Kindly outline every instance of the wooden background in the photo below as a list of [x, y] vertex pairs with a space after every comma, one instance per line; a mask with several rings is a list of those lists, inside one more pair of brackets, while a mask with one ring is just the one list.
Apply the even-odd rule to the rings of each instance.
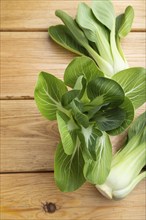
[[[89, 184], [85, 184], [82, 188], [72, 193], [61, 193], [55, 185], [53, 175], [53, 161], [55, 149], [58, 142], [59, 138], [56, 122], [50, 122], [42, 118], [36, 107], [33, 97], [33, 93], [38, 74], [42, 70], [50, 72], [62, 79], [64, 70], [67, 65], [75, 55], [58, 46], [48, 38], [47, 30], [50, 25], [58, 24], [59, 20], [55, 17], [54, 12], [57, 9], [62, 9], [74, 16], [79, 0], [16, 0], [1, 0], [1, 101], [1, 160], [0, 164], [1, 174], [1, 220], [16, 220], [20, 219], [33, 220], [42, 220], [46, 219], [55, 220], [136, 220], [144, 220], [146, 216], [145, 209], [145, 181], [141, 182], [128, 197], [121, 201], [110, 201], [101, 196], [93, 186]], [[123, 48], [130, 66], [145, 66], [145, 0], [113, 0], [117, 14], [124, 11], [125, 7], [129, 4], [133, 6], [135, 10], [135, 18], [132, 31], [123, 42]], [[56, 204], [57, 210], [52, 214], [44, 212], [41, 204], [47, 202], [51, 202]], [[114, 138], [113, 144], [119, 146], [120, 141]], [[144, 106], [136, 113], [138, 114], [144, 111]], [[120, 140], [123, 140], [121, 135]], [[90, 2], [85, 0], [83, 2]]]

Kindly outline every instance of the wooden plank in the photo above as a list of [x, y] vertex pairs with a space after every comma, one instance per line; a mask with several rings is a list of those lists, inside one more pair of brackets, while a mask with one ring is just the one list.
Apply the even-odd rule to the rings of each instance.
[[[43, 118], [38, 111], [35, 104], [34, 100], [2, 100], [0, 104], [1, 104], [1, 149], [0, 172], [14, 172], [37, 171], [42, 171], [53, 170], [54, 156], [55, 150], [57, 145], [59, 141], [59, 136], [57, 126], [55, 121], [51, 122]], [[123, 134], [119, 136], [111, 138], [113, 145], [114, 151], [121, 146], [124, 140], [125, 135]], [[145, 109], [144, 105], [138, 110], [138, 114], [142, 113]]]
[[[36, 33], [32, 32], [16, 33], [7, 32], [1, 34], [2, 45], [1, 52], [1, 68], [2, 72], [1, 81], [2, 86], [1, 91], [1, 98], [24, 98], [33, 97], [33, 93], [35, 84], [37, 79], [38, 73], [43, 70], [44, 71], [50, 72], [60, 78], [63, 78], [63, 73], [67, 65], [75, 55], [73, 53], [69, 52], [57, 45], [51, 40], [48, 40], [48, 33]], [[128, 61], [130, 66], [145, 66], [145, 33], [130, 33], [127, 38], [123, 42], [123, 49]]]
[[[63, 193], [58, 190], [56, 186], [54, 181], [53, 174], [48, 173], [42, 174], [39, 173], [35, 174], [9, 174], [1, 175], [1, 181], [2, 179], [1, 188], [1, 219], [10, 220], [18, 220], [24, 219], [37, 220], [50, 220], [66, 220], [70, 219], [71, 220], [75, 219], [82, 220], [122, 220], [120, 219], [129, 220], [145, 220], [145, 182], [143, 181], [136, 187], [130, 195], [123, 200], [119, 201], [114, 201], [108, 200], [99, 194], [95, 187], [89, 184], [85, 184], [78, 190], [74, 192], [70, 193]], [[47, 202], [45, 201], [55, 203], [57, 210], [53, 213], [45, 213], [42, 207], [42, 203]]]
[[[2, 0], [1, 3], [1, 29], [4, 30], [38, 30], [44, 29], [46, 30], [50, 25], [54, 25], [60, 23], [59, 19], [55, 16], [55, 10], [59, 9], [63, 10], [67, 12], [74, 17], [76, 13], [78, 3], [82, 1], [78, 0], [74, 0], [76, 1], [70, 0], [69, 2], [61, 0], [56, 1], [58, 0], [53, 1], [49, 0], [39, 0], [35, 1], [33, 0], [29, 0], [29, 5], [26, 0]], [[113, 1], [116, 11], [117, 15], [124, 12], [125, 8], [129, 5], [133, 5], [135, 12], [135, 18], [133, 26], [133, 30], [142, 30], [146, 29], [145, 26], [145, 0], [131, 0], [127, 2], [127, 0], [117, 1], [119, 0], [115, 0]], [[84, 0], [84, 2], [89, 3], [90, 6], [91, 1]]]
[[9, 32], [1, 34], [2, 45], [1, 60], [1, 67], [2, 73], [1, 82], [2, 86], [1, 91], [1, 97], [10, 96], [20, 97], [23, 98], [24, 96], [29, 97], [33, 97], [33, 92], [34, 88], [39, 72], [43, 70], [44, 71], [51, 72], [58, 77], [62, 78], [64, 70], [68, 64], [74, 56], [73, 53], [69, 52], [57, 45], [51, 40], [48, 40], [48, 36], [47, 32], [45, 33], [26, 33], [28, 32], [20, 33], [12, 33]]
[[56, 122], [50, 122], [41, 117], [39, 113], [33, 100], [16, 100], [18, 101], [12, 100], [14, 101], [1, 101], [1, 160], [1, 164], [0, 168], [1, 172], [14, 172], [44, 170], [53, 170], [54, 154], [56, 146], [59, 141], [59, 137]]

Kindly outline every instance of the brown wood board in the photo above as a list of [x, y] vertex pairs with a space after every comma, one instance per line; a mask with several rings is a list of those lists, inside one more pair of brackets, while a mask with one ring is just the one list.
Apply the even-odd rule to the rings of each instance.
[[[13, 174], [1, 175], [2, 182], [1, 185], [2, 192], [1, 197], [2, 201], [1, 206], [1, 218], [7, 220], [22, 220], [26, 219], [33, 220], [76, 220], [130, 220], [145, 220], [145, 183], [143, 180], [128, 197], [123, 200], [119, 201], [112, 201], [107, 199], [100, 195], [93, 185], [89, 184], [85, 184], [78, 190], [74, 192], [70, 193], [64, 193], [60, 192], [56, 186], [54, 181], [53, 174], [49, 173], [38, 173], [34, 174]], [[57, 210], [53, 213], [45, 213], [42, 207], [42, 203], [55, 203]]]
[[[27, 30], [25, 31], [32, 30], [47, 30], [50, 25], [55, 25], [62, 22], [55, 16], [55, 10], [59, 9], [63, 10], [67, 12], [74, 17], [76, 13], [78, 3], [82, 1], [76, 0], [64, 0], [66, 1], [58, 0], [29, 0], [29, 4], [27, 0], [1, 0], [1, 30]], [[127, 0], [113, 0], [116, 13], [118, 15], [124, 12], [126, 7], [129, 5], [132, 5], [135, 11], [135, 16], [134, 23], [132, 27], [134, 32], [135, 31], [143, 31], [146, 29], [145, 22], [145, 0], [131, 0], [127, 2]], [[90, 5], [91, 1], [84, 0], [84, 2], [88, 3]]]

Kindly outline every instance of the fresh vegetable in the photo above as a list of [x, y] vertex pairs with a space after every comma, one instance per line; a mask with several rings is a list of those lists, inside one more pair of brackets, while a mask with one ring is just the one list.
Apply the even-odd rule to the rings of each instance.
[[66, 13], [60, 10], [56, 10], [56, 15], [63, 21], [64, 25], [51, 26], [48, 31], [51, 38], [57, 43], [67, 49], [71, 51], [80, 55], [85, 55], [91, 57], [96, 63], [100, 69], [106, 76], [111, 77], [116, 73], [120, 71], [129, 68], [121, 46], [121, 39], [125, 37], [130, 32], [134, 17], [134, 11], [132, 6], [128, 6], [125, 10], [125, 12], [117, 17], [116, 17], [113, 5], [110, 0], [98, 1], [93, 0], [91, 7], [84, 3], [80, 3], [77, 11], [76, 18], [74, 19]]
[[[82, 55], [81, 57], [75, 58], [67, 67], [64, 74], [64, 82], [49, 73], [41, 72], [38, 79], [34, 94], [35, 100], [39, 110], [48, 120], [57, 120], [61, 140], [57, 148], [55, 158], [55, 163], [54, 167], [55, 171], [55, 179], [57, 185], [61, 191], [73, 191], [80, 187], [86, 180], [93, 184], [104, 184], [111, 168], [112, 154], [112, 148], [108, 133], [109, 135], [115, 135], [124, 131], [131, 123], [134, 117], [134, 107], [139, 106], [145, 102], [146, 98], [143, 93], [145, 87], [146, 75], [143, 68], [135, 68], [122, 71], [114, 75], [113, 79], [106, 78], [92, 59]], [[128, 73], [127, 78], [125, 72]], [[140, 101], [135, 101], [137, 99]]]
[[[133, 123], [129, 129], [128, 132], [128, 139], [126, 145], [115, 154], [112, 161], [111, 170], [104, 184], [100, 185], [96, 185], [96, 188], [106, 197], [112, 199], [121, 199], [128, 195], [133, 189], [142, 179], [146, 177], [146, 171], [142, 171], [142, 169], [146, 164], [146, 112], [145, 112], [137, 118]], [[98, 171], [97, 174], [98, 176]]]
[[109, 136], [119, 134], [129, 127], [132, 122], [134, 117], [134, 111], [146, 101], [145, 89], [146, 81], [146, 73], [145, 69], [141, 67], [129, 68], [122, 50], [120, 41], [130, 32], [134, 16], [134, 12], [132, 7], [128, 6], [123, 14], [116, 17], [112, 3], [108, 0], [102, 1], [92, 1], [91, 8], [84, 3], [80, 3], [77, 12], [76, 18], [74, 19], [64, 12], [59, 10], [56, 11], [56, 15], [63, 21], [64, 25], [53, 26], [49, 28], [49, 34], [54, 41], [69, 50], [81, 56], [74, 59], [67, 67], [64, 74], [64, 82], [51, 74], [44, 72], [40, 73], [34, 94], [35, 100], [38, 107], [43, 116], [50, 120], [57, 120], [61, 140], [56, 149], [54, 168], [54, 174], [57, 185], [61, 191], [73, 191], [77, 189], [86, 181], [95, 185], [101, 193], [110, 198], [120, 199], [126, 196], [146, 174], [140, 172], [145, 163], [145, 156], [144, 137], [146, 133], [145, 123], [145, 114], [136, 120], [128, 132], [128, 141], [125, 147], [114, 156], [112, 161], [112, 147]]

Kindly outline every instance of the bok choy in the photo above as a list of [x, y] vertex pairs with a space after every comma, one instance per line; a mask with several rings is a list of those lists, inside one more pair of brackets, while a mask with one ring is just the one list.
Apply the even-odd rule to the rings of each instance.
[[106, 78], [92, 59], [86, 56], [80, 56], [82, 57], [75, 58], [67, 67], [64, 74], [64, 82], [51, 74], [44, 72], [40, 73], [34, 94], [35, 100], [38, 107], [43, 116], [50, 120], [57, 120], [59, 133], [61, 138], [60, 142], [56, 149], [55, 162], [54, 166], [56, 183], [61, 191], [73, 191], [77, 189], [86, 181], [87, 181], [93, 184], [104, 184], [110, 172], [112, 159], [112, 146], [110, 140], [109, 135], [116, 135], [124, 131], [131, 123], [134, 117], [134, 110], [145, 102], [146, 98], [143, 92], [145, 88], [146, 76], [144, 68], [133, 68], [128, 69], [128, 75], [126, 75], [124, 70], [114, 75], [113, 79]]
[[108, 77], [112, 77], [116, 73], [120, 71], [129, 68], [121, 46], [121, 39], [123, 38], [130, 32], [134, 17], [134, 11], [132, 6], [128, 6], [123, 14], [116, 17], [113, 5], [110, 0], [98, 1], [93, 0], [91, 7], [84, 3], [80, 3], [77, 12], [75, 20], [65, 12], [60, 10], [56, 10], [56, 15], [63, 21], [64, 25], [51, 26], [48, 31], [51, 38], [60, 45], [69, 50], [80, 55], [85, 55], [91, 57], [96, 63], [102, 72], [104, 72]]
[[131, 126], [128, 131], [128, 139], [126, 145], [115, 154], [113, 158], [110, 172], [104, 184], [100, 185], [96, 185], [96, 188], [106, 197], [112, 199], [121, 199], [128, 195], [133, 189], [142, 179], [146, 177], [146, 171], [142, 171], [142, 169], [146, 164], [146, 112], [145, 112], [137, 118]]

